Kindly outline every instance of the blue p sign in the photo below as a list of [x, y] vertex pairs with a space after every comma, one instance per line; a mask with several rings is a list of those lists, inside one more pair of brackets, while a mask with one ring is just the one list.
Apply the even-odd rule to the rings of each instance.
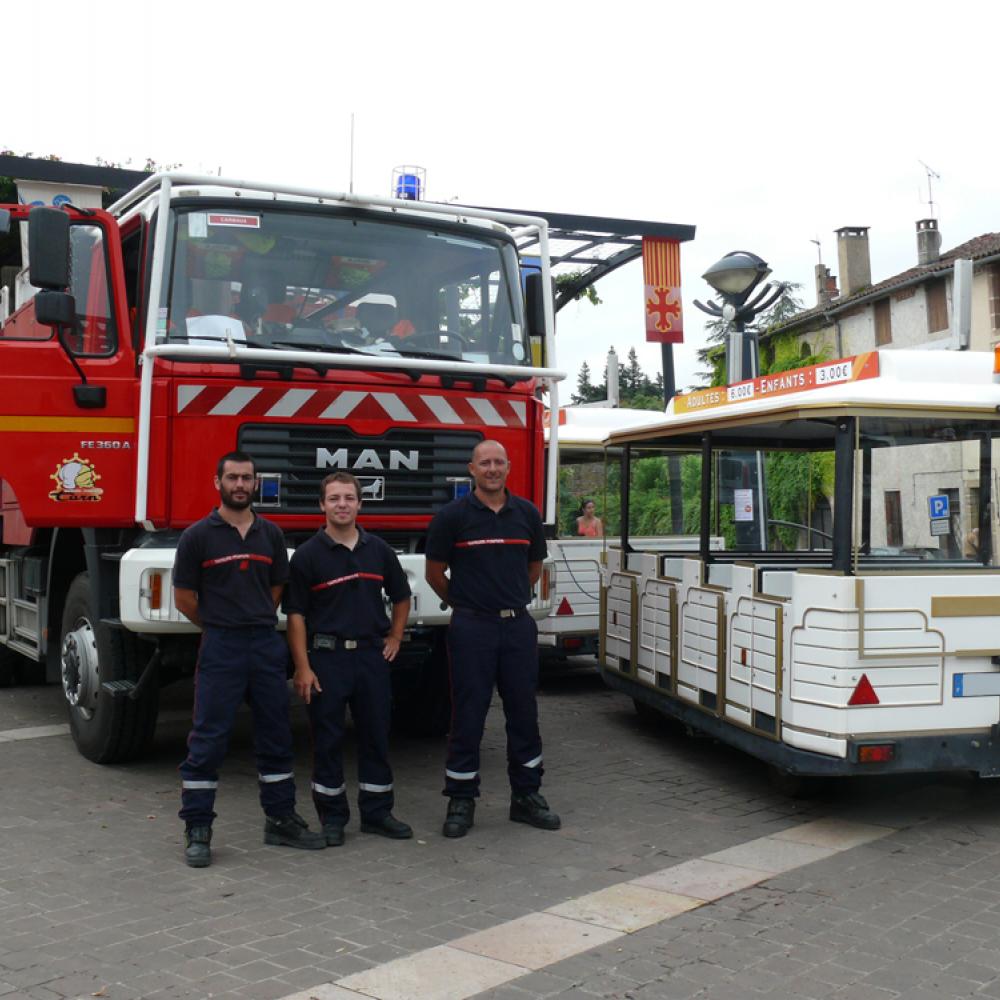
[[929, 512], [931, 520], [948, 518], [950, 513], [949, 506], [949, 498], [947, 494], [932, 495], [928, 498], [929, 504]]

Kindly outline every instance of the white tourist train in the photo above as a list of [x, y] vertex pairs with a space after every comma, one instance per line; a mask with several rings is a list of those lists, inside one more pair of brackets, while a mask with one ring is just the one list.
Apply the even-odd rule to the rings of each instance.
[[[658, 466], [663, 476], [679, 476], [685, 511], [698, 510], [700, 535], [697, 553], [652, 548], [634, 532], [636, 473], [621, 477], [622, 538], [608, 546], [601, 587], [601, 674], [609, 685], [632, 696], [641, 712], [656, 710], [764, 759], [785, 774], [808, 775], [965, 770], [984, 776], [1000, 775], [1000, 575], [997, 568], [997, 477], [1000, 437], [1000, 354], [903, 351], [881, 351], [675, 397], [660, 421], [642, 428], [610, 433], [605, 443], [631, 468]], [[726, 550], [711, 551], [710, 538], [725, 536]]]

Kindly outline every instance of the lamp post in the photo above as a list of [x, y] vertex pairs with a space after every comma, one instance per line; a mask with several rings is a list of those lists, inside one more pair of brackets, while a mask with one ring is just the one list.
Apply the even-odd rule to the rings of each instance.
[[759, 314], [774, 304], [783, 292], [785, 286], [768, 284], [758, 287], [771, 273], [768, 264], [757, 255], [744, 251], [735, 251], [727, 254], [706, 270], [702, 276], [722, 299], [723, 305], [711, 301], [707, 305], [695, 300], [695, 305], [702, 311], [729, 324], [726, 346], [726, 380], [729, 385], [759, 375], [759, 347], [756, 333], [747, 331], [746, 326]]
[[[745, 328], [756, 316], [774, 304], [783, 292], [784, 285], [761, 284], [771, 273], [768, 264], [757, 255], [744, 251], [729, 252], [702, 275], [722, 301], [722, 305], [711, 301], [707, 305], [695, 300], [695, 305], [702, 311], [728, 324], [726, 343], [726, 384], [731, 385], [759, 375], [759, 344], [756, 333]], [[733, 454], [719, 467], [719, 501], [733, 503], [737, 548], [759, 550], [766, 548], [767, 534], [767, 506], [762, 454]], [[746, 502], [736, 503], [740, 496], [751, 496], [749, 516], [746, 516]]]

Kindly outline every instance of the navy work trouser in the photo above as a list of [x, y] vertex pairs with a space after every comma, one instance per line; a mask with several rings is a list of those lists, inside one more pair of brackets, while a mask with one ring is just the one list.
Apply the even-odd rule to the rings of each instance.
[[479, 795], [480, 745], [494, 686], [499, 690], [506, 719], [508, 772], [512, 792], [522, 794], [538, 791], [543, 773], [541, 739], [538, 726], [536, 692], [538, 673], [537, 626], [527, 613], [513, 618], [481, 616], [455, 608], [448, 631], [452, 709], [452, 720], [446, 759], [446, 777], [444, 795], [468, 799]]
[[261, 807], [268, 816], [284, 816], [294, 811], [293, 748], [289, 716], [287, 674], [288, 650], [284, 639], [271, 627], [229, 628], [206, 627], [201, 642], [196, 670], [193, 726], [188, 738], [188, 756], [180, 766], [182, 781], [182, 807], [179, 814], [188, 826], [210, 825], [215, 816], [214, 803], [218, 781], [218, 770], [226, 754], [237, 711], [245, 699], [252, 710]]
[[323, 691], [313, 694], [309, 706], [314, 756], [313, 799], [322, 824], [346, 825], [350, 814], [345, 785], [342, 754], [346, 706], [350, 705], [356, 733], [359, 783], [358, 806], [363, 821], [379, 821], [391, 812], [394, 802], [392, 772], [388, 760], [388, 741], [391, 699], [389, 666], [379, 645], [352, 649], [312, 650], [309, 654], [310, 664]]

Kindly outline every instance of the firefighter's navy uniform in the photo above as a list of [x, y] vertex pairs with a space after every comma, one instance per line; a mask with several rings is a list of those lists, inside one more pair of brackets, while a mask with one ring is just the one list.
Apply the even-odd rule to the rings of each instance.
[[288, 652], [286, 643], [275, 630], [277, 619], [271, 588], [285, 584], [288, 576], [288, 557], [282, 532], [276, 525], [256, 516], [245, 537], [215, 511], [184, 531], [178, 546], [172, 580], [176, 587], [196, 591], [203, 632], [196, 669], [193, 726], [188, 739], [188, 756], [180, 767], [182, 782], [182, 807], [179, 814], [188, 827], [211, 826], [220, 765], [225, 756], [236, 713], [243, 701], [249, 701], [254, 723], [254, 739], [261, 806], [268, 817], [283, 817], [294, 812], [293, 747], [290, 727], [287, 676]]
[[363, 823], [377, 824], [391, 814], [394, 800], [392, 771], [388, 759], [391, 696], [389, 663], [383, 657], [383, 641], [390, 628], [383, 597], [383, 590], [393, 605], [410, 598], [411, 590], [396, 554], [386, 542], [358, 527], [358, 539], [353, 550], [335, 540], [322, 529], [293, 553], [284, 613], [304, 616], [310, 665], [322, 690], [312, 695], [308, 708], [314, 750], [313, 799], [323, 826], [343, 827], [350, 818], [342, 759], [346, 707], [349, 703], [357, 736], [359, 784], [358, 806]]
[[444, 794], [453, 799], [476, 798], [480, 790], [480, 744], [494, 686], [500, 693], [506, 718], [508, 771], [512, 792], [523, 795], [539, 791], [542, 774], [542, 747], [537, 718], [536, 690], [538, 673], [537, 626], [525, 608], [532, 598], [527, 564], [544, 560], [547, 550], [540, 513], [531, 502], [507, 493], [505, 505], [497, 513], [481, 502], [473, 492], [442, 507], [428, 528], [426, 558], [449, 565], [448, 599], [454, 610], [448, 632], [448, 647], [451, 665], [452, 722], [447, 752]]

